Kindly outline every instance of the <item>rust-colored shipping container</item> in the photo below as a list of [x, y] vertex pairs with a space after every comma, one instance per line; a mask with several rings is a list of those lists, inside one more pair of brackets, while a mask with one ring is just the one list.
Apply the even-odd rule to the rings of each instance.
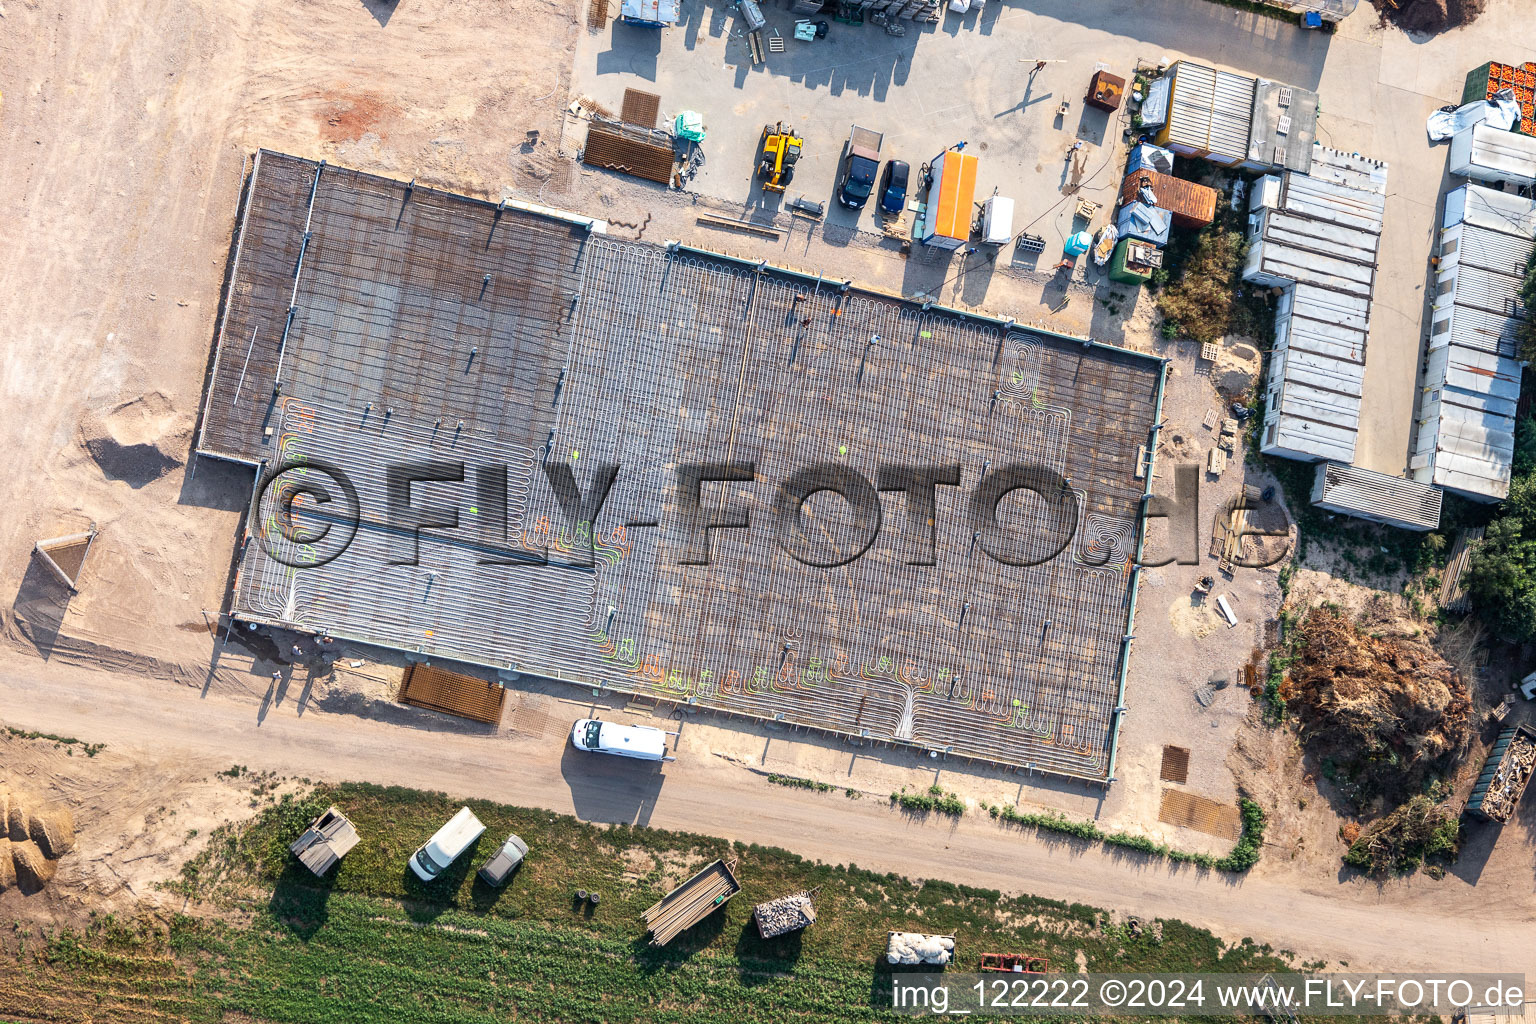
[[1142, 181], [1149, 182], [1157, 198], [1156, 207], [1169, 211], [1175, 225], [1182, 227], [1199, 228], [1211, 223], [1215, 216], [1217, 192], [1212, 188], [1149, 169], [1140, 169], [1125, 176], [1119, 199], [1122, 204], [1137, 201]]

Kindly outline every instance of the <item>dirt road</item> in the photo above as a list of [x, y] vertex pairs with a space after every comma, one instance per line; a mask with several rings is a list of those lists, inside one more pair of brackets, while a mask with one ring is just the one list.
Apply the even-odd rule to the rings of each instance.
[[0, 719], [10, 725], [105, 742], [115, 751], [160, 756], [171, 750], [317, 779], [361, 779], [536, 806], [599, 821], [629, 821], [785, 847], [810, 858], [1104, 906], [1145, 917], [1173, 917], [1207, 927], [1231, 941], [1247, 936], [1310, 957], [1395, 969], [1523, 970], [1531, 967], [1536, 934], [1527, 899], [1502, 898], [1511, 895], [1406, 886], [1323, 885], [1309, 891], [1258, 870], [1243, 879], [1169, 868], [1136, 855], [1124, 857], [1006, 830], [975, 814], [957, 824], [916, 820], [892, 811], [880, 800], [775, 788], [739, 766], [691, 748], [683, 726], [684, 757], [657, 773], [647, 765], [602, 761], [576, 754], [561, 738], [565, 721], [579, 717], [585, 705], [556, 701], [545, 736], [451, 734], [316, 712], [300, 715], [292, 700], [268, 710], [260, 721], [249, 703], [180, 686], [9, 658], [0, 668]]

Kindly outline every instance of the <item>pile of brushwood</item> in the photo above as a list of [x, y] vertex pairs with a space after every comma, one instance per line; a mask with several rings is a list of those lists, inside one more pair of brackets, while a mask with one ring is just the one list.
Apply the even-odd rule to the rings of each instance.
[[1384, 875], [1411, 871], [1427, 859], [1445, 861], [1454, 860], [1460, 844], [1459, 818], [1454, 810], [1421, 793], [1368, 826], [1351, 843], [1343, 858], [1346, 864], [1373, 875]]
[[1321, 607], [1311, 610], [1294, 628], [1294, 659], [1281, 691], [1289, 708], [1296, 714], [1304, 741], [1328, 777], [1357, 812], [1376, 813], [1401, 805], [1430, 789], [1466, 753], [1471, 735], [1471, 705], [1468, 689], [1453, 667], [1424, 640], [1413, 636], [1368, 632], [1333, 608]]

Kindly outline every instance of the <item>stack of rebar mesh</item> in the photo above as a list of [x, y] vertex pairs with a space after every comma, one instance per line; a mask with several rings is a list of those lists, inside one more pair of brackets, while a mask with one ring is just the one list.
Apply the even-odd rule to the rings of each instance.
[[734, 861], [717, 860], [667, 895], [643, 913], [643, 918], [651, 934], [651, 946], [665, 946], [682, 932], [701, 921], [739, 891], [740, 887], [733, 873]]

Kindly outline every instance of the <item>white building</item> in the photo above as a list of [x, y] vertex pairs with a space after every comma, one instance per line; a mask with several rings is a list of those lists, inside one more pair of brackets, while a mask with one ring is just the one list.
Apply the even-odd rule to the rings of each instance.
[[1266, 385], [1266, 409], [1260, 440], [1263, 453], [1310, 461], [1353, 462], [1358, 431], [1370, 313], [1385, 202], [1386, 164], [1314, 145], [1308, 173], [1288, 171], [1276, 178], [1264, 178], [1254, 190], [1248, 233], [1250, 246], [1242, 277], [1247, 282], [1284, 289], [1277, 305], [1274, 347]]
[[1488, 184], [1536, 185], [1536, 138], [1511, 131], [1498, 129], [1483, 121], [1463, 129], [1452, 137], [1448, 162], [1450, 173]]
[[1411, 476], [1478, 500], [1500, 500], [1508, 494], [1513, 455], [1515, 416], [1521, 376], [1515, 327], [1527, 311], [1519, 307], [1518, 292], [1536, 241], [1536, 201], [1474, 185], [1467, 185], [1448, 193], [1438, 248], [1439, 256], [1429, 340], [1419, 400], [1416, 438], [1410, 462]]

